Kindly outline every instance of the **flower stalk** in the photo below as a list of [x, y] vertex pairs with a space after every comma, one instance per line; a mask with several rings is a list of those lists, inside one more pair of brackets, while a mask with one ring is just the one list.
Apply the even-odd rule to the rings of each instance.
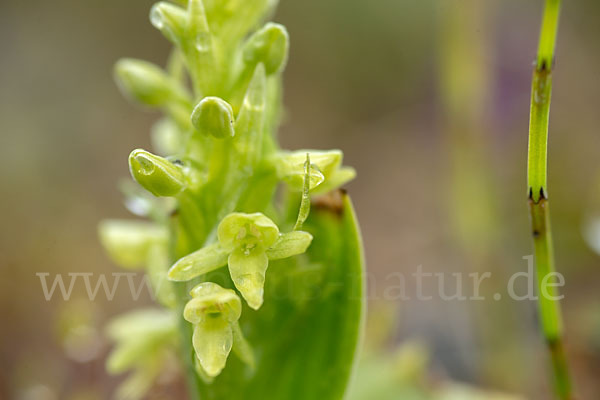
[[531, 226], [534, 243], [535, 260], [539, 299], [538, 304], [541, 328], [549, 350], [554, 378], [555, 395], [562, 400], [573, 400], [572, 387], [564, 346], [564, 332], [562, 314], [556, 285], [547, 283], [547, 277], [555, 277], [554, 251], [550, 219], [547, 178], [547, 153], [548, 129], [555, 47], [561, 0], [546, 0], [540, 36], [538, 52], [532, 82], [529, 135], [528, 162], [528, 189]]

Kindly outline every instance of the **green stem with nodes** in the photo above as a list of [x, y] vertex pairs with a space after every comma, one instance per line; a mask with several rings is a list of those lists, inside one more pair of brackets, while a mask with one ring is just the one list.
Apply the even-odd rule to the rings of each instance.
[[528, 185], [530, 213], [535, 255], [536, 271], [538, 286], [540, 323], [551, 357], [556, 395], [560, 399], [566, 400], [573, 399], [571, 382], [563, 342], [563, 323], [556, 285], [549, 284], [549, 278], [555, 278], [554, 253], [550, 220], [547, 181], [547, 147], [549, 114], [552, 84], [552, 73], [556, 38], [561, 0], [547, 0], [544, 13], [537, 56], [532, 84], [529, 135], [528, 166]]

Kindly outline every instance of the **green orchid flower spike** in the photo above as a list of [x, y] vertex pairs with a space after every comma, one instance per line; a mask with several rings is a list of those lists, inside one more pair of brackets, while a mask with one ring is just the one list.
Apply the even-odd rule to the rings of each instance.
[[312, 235], [307, 232], [296, 231], [282, 235], [274, 222], [261, 213], [248, 214], [240, 213], [233, 213], [224, 218], [218, 227], [218, 243], [203, 248], [177, 261], [168, 272], [169, 279], [175, 281], [186, 281], [207, 273], [228, 264], [231, 277], [233, 282], [252, 309], [259, 309], [263, 302], [265, 278], [269, 260], [281, 259], [304, 253], [312, 241]]
[[342, 165], [343, 157], [341, 150], [281, 150], [276, 133], [282, 117], [282, 73], [287, 63], [290, 41], [286, 27], [266, 20], [273, 12], [278, 0], [181, 0], [157, 2], [150, 11], [150, 22], [174, 46], [164, 67], [140, 60], [124, 59], [116, 63], [115, 76], [121, 91], [134, 102], [164, 114], [152, 129], [152, 150], [134, 149], [128, 158], [131, 180], [121, 185], [127, 210], [152, 222], [108, 220], [100, 224], [99, 236], [111, 259], [120, 266], [147, 274], [154, 297], [165, 313], [128, 314], [117, 319], [109, 335], [117, 344], [107, 366], [111, 373], [134, 372], [116, 396], [138, 400], [164, 368], [161, 355], [172, 348], [178, 351], [190, 400], [314, 400], [343, 400], [355, 363], [364, 314], [364, 269], [360, 231], [349, 196], [337, 188], [354, 178], [355, 170]]

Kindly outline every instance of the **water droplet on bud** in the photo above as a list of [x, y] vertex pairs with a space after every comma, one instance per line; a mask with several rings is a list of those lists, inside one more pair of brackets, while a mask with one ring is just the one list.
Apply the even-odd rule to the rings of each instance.
[[149, 175], [154, 172], [155, 168], [155, 166], [153, 162], [143, 155], [139, 155], [135, 158], [139, 165], [139, 172], [146, 175]]

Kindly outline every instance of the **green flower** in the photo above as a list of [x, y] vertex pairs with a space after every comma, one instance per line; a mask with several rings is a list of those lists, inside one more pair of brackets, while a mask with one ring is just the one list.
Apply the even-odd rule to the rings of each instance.
[[343, 154], [340, 150], [332, 150], [328, 151], [316, 150], [300, 150], [292, 152], [280, 152], [274, 159], [274, 164], [279, 178], [283, 180], [294, 190], [302, 190], [305, 172], [304, 164], [308, 153], [311, 161], [310, 178], [310, 183], [311, 193], [325, 193], [343, 185], [354, 178], [356, 174], [355, 170], [351, 167], [342, 166]]
[[285, 258], [305, 252], [312, 240], [312, 235], [302, 231], [296, 231], [280, 235], [278, 227], [271, 220], [261, 213], [248, 214], [242, 213], [232, 213], [223, 219], [218, 228], [218, 242], [203, 248], [182, 258], [173, 265], [169, 271], [168, 276], [170, 280], [179, 281], [186, 281], [228, 264], [231, 277], [235, 285], [250, 307], [257, 309], [263, 304], [265, 276], [269, 260]]
[[106, 360], [106, 368], [110, 374], [120, 374], [128, 371], [132, 371], [128, 378], [118, 387], [115, 398], [122, 399], [137, 400], [143, 398], [154, 383], [164, 368], [171, 353], [175, 352], [177, 340], [177, 319], [175, 314], [169, 311], [154, 309], [145, 309], [128, 313], [117, 317], [110, 322], [106, 331], [108, 338], [116, 344]]
[[205, 282], [194, 287], [190, 293], [192, 298], [185, 306], [183, 315], [186, 320], [194, 325], [193, 344], [199, 364], [208, 377], [214, 377], [220, 374], [226, 364], [227, 359], [236, 341], [241, 341], [235, 345], [238, 350], [242, 349], [247, 352], [241, 358], [245, 361], [252, 363], [252, 354], [239, 329], [238, 321], [241, 315], [241, 300], [233, 290], [223, 288], [217, 284], [210, 282]]
[[168, 232], [166, 228], [156, 224], [144, 221], [136, 220], [106, 220], [101, 222], [98, 229], [101, 242], [110, 257], [115, 263], [124, 268], [131, 269], [139, 269], [146, 265], [152, 248], [156, 246], [166, 246], [168, 242]]
[[169, 264], [168, 257], [168, 228], [157, 224], [138, 220], [105, 220], [100, 223], [98, 230], [99, 236], [102, 244], [111, 259], [120, 266], [127, 269], [145, 269], [157, 299], [163, 305], [170, 307], [175, 305], [175, 295], [171, 282], [166, 281], [166, 268]]

